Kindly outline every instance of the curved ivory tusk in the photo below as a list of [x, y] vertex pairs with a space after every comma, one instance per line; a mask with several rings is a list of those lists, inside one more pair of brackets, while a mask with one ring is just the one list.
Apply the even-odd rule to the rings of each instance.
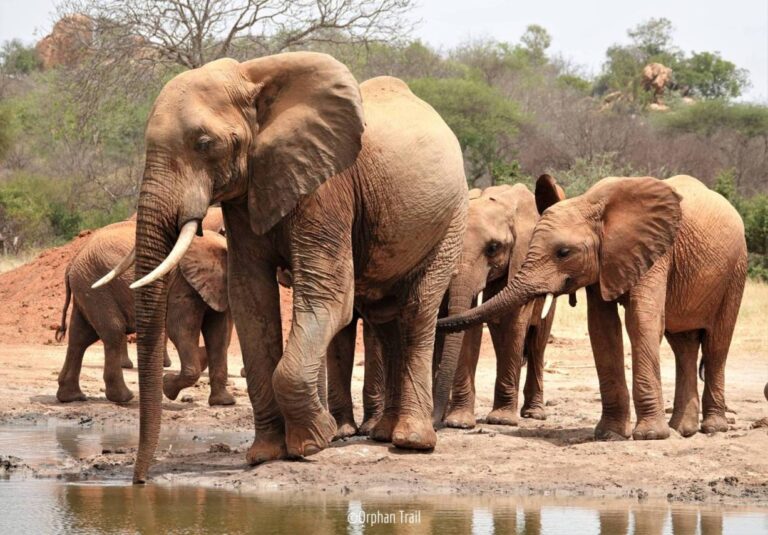
[[477, 298], [478, 306], [483, 303], [483, 291], [480, 291]]
[[176, 243], [167, 257], [150, 273], [130, 285], [130, 289], [136, 289], [151, 283], [162, 277], [170, 271], [179, 263], [194, 239], [199, 223], [197, 220], [191, 220], [184, 224], [180, 232]]
[[554, 300], [554, 297], [552, 293], [548, 293], [545, 298], [544, 304], [542, 309], [541, 318], [544, 319], [548, 314], [551, 308], [551, 306]]
[[129, 254], [124, 257], [118, 264], [118, 265], [103, 277], [94, 283], [91, 287], [92, 289], [96, 289], [108, 283], [125, 272], [135, 261], [135, 246]]

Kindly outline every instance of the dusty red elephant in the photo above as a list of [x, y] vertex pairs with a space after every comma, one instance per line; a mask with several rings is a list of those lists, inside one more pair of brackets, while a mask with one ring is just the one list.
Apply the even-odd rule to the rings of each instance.
[[[671, 427], [686, 437], [699, 430], [699, 399], [697, 387], [697, 359], [701, 345], [704, 379], [702, 432], [726, 431], [724, 380], [725, 365], [746, 280], [747, 254], [743, 223], [737, 211], [724, 198], [690, 176], [676, 176], [664, 181], [648, 177], [603, 179], [582, 195], [559, 203], [553, 188], [537, 188], [537, 205], [546, 209], [535, 227], [529, 250], [519, 272], [497, 296], [468, 313], [439, 321], [442, 328], [457, 330], [493, 317], [534, 298], [548, 294], [560, 295], [586, 286], [588, 305], [588, 326], [600, 384], [603, 412], [595, 431], [597, 439], [616, 436], [640, 439], [667, 439]], [[659, 345], [665, 335], [675, 354], [677, 371], [673, 415], [666, 425], [660, 377]], [[629, 394], [624, 376], [621, 324], [617, 308], [620, 303], [626, 308], [625, 321], [632, 347], [633, 396], [637, 421], [633, 431], [630, 426]]]

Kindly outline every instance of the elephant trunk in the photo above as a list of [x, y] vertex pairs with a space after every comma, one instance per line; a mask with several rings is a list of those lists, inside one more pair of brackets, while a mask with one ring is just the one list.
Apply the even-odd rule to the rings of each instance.
[[[135, 301], [140, 403], [140, 429], [139, 444], [133, 478], [133, 483], [144, 483], [159, 440], [162, 408], [162, 381], [165, 344], [165, 327], [167, 296], [166, 281], [164, 277], [136, 290]], [[136, 244], [135, 275], [139, 280], [153, 271], [169, 254], [176, 240], [176, 219], [174, 207], [170, 206], [167, 199], [173, 199], [170, 191], [157, 191], [158, 187], [148, 186], [145, 182], [139, 201], [136, 232]]]
[[525, 282], [518, 273], [504, 289], [487, 302], [475, 308], [468, 310], [463, 313], [438, 320], [438, 329], [444, 331], [455, 333], [464, 330], [473, 325], [487, 321], [513, 308], [521, 306], [541, 294], [535, 291], [535, 287]]
[[[438, 429], [441, 425], [446, 411], [463, 342], [464, 332], [454, 332], [445, 336], [440, 357], [439, 365], [436, 371], [433, 389], [433, 425]], [[448, 312], [449, 316], [466, 313], [472, 303], [474, 292], [470, 283], [461, 276], [449, 286], [448, 305]]]

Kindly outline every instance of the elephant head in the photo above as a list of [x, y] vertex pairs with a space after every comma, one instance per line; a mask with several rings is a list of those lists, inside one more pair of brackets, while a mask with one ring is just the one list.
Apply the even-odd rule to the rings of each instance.
[[138, 203], [136, 249], [136, 313], [140, 398], [140, 442], [134, 472], [134, 482], [143, 482], [159, 439], [162, 383], [163, 322], [167, 288], [163, 276], [182, 259], [209, 205], [216, 202], [246, 203], [253, 233], [264, 234], [296, 207], [303, 195], [310, 194], [330, 177], [354, 163], [360, 150], [364, 125], [361, 98], [357, 83], [347, 68], [329, 56], [315, 53], [287, 53], [240, 63], [225, 58], [176, 76], [162, 89], [150, 113], [145, 133], [146, 161]]
[[210, 308], [218, 312], [223, 312], [229, 309], [227, 279], [227, 250], [226, 239], [216, 231], [205, 230], [202, 237], [198, 237], [193, 240], [179, 264], [180, 271], [184, 278]]
[[554, 180], [545, 174], [537, 181], [536, 194], [537, 206], [542, 215], [534, 229], [529, 249], [520, 269], [499, 294], [482, 305], [463, 314], [439, 320], [438, 325], [442, 330], [455, 331], [486, 320], [540, 296], [570, 293], [582, 287], [598, 284], [603, 300], [612, 301], [628, 291], [674, 243], [681, 220], [680, 196], [663, 181], [648, 177], [622, 178], [609, 177], [598, 182], [583, 195], [559, 202]]
[[[453, 278], [448, 290], [447, 307], [450, 315], [463, 313], [471, 307], [476, 297], [490, 286], [500, 287], [519, 270], [525, 257], [535, 224], [539, 217], [534, 196], [523, 184], [513, 186], [503, 185], [490, 187], [481, 192], [477, 189], [471, 190], [466, 229], [457, 273]], [[439, 365], [435, 378], [433, 423], [439, 426], [447, 406], [463, 340], [461, 333], [446, 336], [439, 356]]]

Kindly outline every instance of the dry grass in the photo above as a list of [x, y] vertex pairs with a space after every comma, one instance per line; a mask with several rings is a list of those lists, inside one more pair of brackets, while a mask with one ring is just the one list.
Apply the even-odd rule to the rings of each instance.
[[[733, 349], [742, 352], [760, 353], [768, 345], [768, 331], [765, 327], [768, 316], [768, 284], [749, 280], [746, 286], [732, 345]], [[574, 308], [570, 307], [566, 296], [560, 297], [552, 331], [554, 337], [575, 338], [587, 337], [587, 315], [585, 290], [581, 289], [577, 293], [578, 305]], [[625, 331], [625, 350], [629, 347], [629, 342]], [[620, 308], [620, 315], [624, 318]]]
[[34, 259], [41, 251], [37, 249], [25, 251], [16, 255], [10, 255], [0, 256], [0, 274], [16, 268]]

